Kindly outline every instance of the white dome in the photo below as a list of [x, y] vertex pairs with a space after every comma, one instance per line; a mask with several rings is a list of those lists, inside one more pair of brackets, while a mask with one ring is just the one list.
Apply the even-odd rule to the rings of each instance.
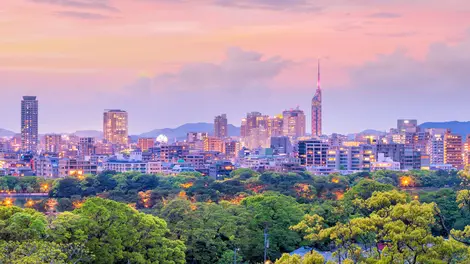
[[162, 134], [160, 135], [156, 138], [156, 140], [157, 142], [162, 143], [168, 143], [168, 137]]

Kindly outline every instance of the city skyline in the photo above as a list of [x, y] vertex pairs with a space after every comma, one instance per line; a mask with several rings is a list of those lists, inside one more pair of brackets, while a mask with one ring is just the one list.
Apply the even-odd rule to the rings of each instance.
[[[470, 20], [470, 4], [462, 1], [406, 1], [380, 2], [364, 0], [338, 2], [328, 5], [326, 1], [213, 1], [176, 2], [164, 1], [102, 1], [100, 6], [84, 0], [76, 0], [80, 5], [65, 5], [58, 1], [21, 1], [5, 2], [1, 8], [0, 33], [5, 36], [0, 42], [0, 81], [3, 101], [0, 110], [4, 112], [18, 108], [18, 99], [27, 94], [35, 94], [41, 102], [39, 134], [91, 129], [101, 130], [100, 112], [107, 108], [122, 108], [130, 113], [130, 134], [137, 134], [157, 128], [174, 127], [185, 123], [210, 122], [217, 113], [226, 113], [230, 123], [239, 126], [239, 120], [252, 110], [273, 116], [296, 105], [309, 114], [311, 93], [315, 86], [316, 59], [321, 57], [323, 72], [323, 129], [325, 134], [358, 132], [366, 128], [385, 130], [392, 127], [397, 118], [412, 118], [424, 121], [468, 120], [470, 109], [455, 109], [459, 105], [465, 105], [470, 91], [466, 88], [470, 80], [465, 71], [470, 67]], [[17, 132], [19, 115], [4, 115], [0, 127]], [[69, 122], [60, 122], [65, 111]], [[310, 119], [307, 115], [307, 127], [311, 128]], [[204, 103], [209, 97], [211, 104]]]

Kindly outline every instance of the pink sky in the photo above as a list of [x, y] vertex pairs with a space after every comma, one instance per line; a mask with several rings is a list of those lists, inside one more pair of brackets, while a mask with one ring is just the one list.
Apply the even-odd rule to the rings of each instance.
[[[247, 111], [258, 111], [268, 114], [274, 114], [298, 105], [307, 112], [316, 81], [316, 58], [322, 58], [322, 79], [325, 92], [325, 127], [328, 132], [352, 132], [362, 128], [388, 128], [403, 114], [423, 121], [459, 119], [470, 115], [468, 111], [458, 114], [453, 111], [445, 111], [432, 115], [422, 109], [425, 105], [393, 113], [379, 104], [373, 106], [377, 118], [387, 115], [385, 120], [338, 120], [342, 107], [354, 109], [356, 105], [347, 98], [340, 98], [342, 93], [352, 91], [375, 100], [383, 94], [388, 96], [389, 75], [383, 76], [379, 66], [392, 69], [403, 69], [404, 65], [426, 65], [430, 69], [410, 76], [421, 76], [412, 88], [418, 95], [425, 90], [426, 75], [435, 71], [433, 63], [448, 59], [439, 57], [439, 44], [446, 54], [463, 54], [449, 59], [449, 65], [470, 66], [469, 52], [470, 2], [462, 0], [393, 0], [311, 0], [281, 0], [8, 0], [0, 5], [0, 85], [3, 94], [1, 110], [18, 109], [21, 95], [38, 95], [41, 102], [41, 132], [68, 132], [80, 129], [100, 129], [101, 113], [104, 108], [121, 108], [129, 111], [131, 118], [131, 133], [145, 132], [154, 128], [170, 127], [189, 122], [210, 121], [216, 114], [227, 112], [231, 122], [239, 126], [239, 120]], [[263, 55], [255, 65], [243, 56], [226, 59], [226, 52], [235, 47], [243, 52], [252, 51]], [[19, 113], [3, 118], [0, 127], [18, 131]], [[457, 93], [469, 95], [469, 91], [458, 88], [467, 80], [463, 74], [452, 78]], [[373, 83], [361, 70], [376, 64]], [[223, 68], [224, 78], [214, 78], [213, 66]], [[194, 75], [188, 80], [188, 74], [206, 76], [194, 83]], [[162, 81], [162, 77], [172, 73], [172, 82]], [[152, 77], [150, 83], [141, 84], [142, 77]], [[372, 93], [362, 85], [376, 85]], [[351, 115], [362, 116], [366, 110], [359, 110]], [[271, 65], [273, 57], [279, 57], [279, 64]], [[70, 117], [66, 122], [59, 121], [64, 114]], [[172, 115], [164, 115], [161, 111], [172, 111]], [[239, 81], [240, 87], [228, 87]], [[393, 93], [393, 98], [400, 99], [399, 94]]]

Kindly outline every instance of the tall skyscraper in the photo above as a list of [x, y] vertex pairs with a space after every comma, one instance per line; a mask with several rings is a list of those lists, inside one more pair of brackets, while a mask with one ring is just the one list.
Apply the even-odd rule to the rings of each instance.
[[322, 135], [322, 97], [320, 73], [320, 62], [318, 62], [318, 70], [317, 89], [315, 94], [313, 98], [312, 99], [311, 108], [312, 106], [311, 117], [311, 131], [312, 137], [318, 137]]
[[283, 116], [281, 115], [276, 115], [278, 116], [270, 117], [268, 120], [268, 136], [271, 137], [278, 137], [283, 135]]
[[259, 112], [252, 112], [248, 113], [246, 118], [242, 119], [242, 123], [241, 132], [243, 142], [245, 147], [252, 149], [260, 147], [264, 148], [269, 147], [269, 116], [260, 114]]
[[214, 122], [214, 136], [218, 138], [226, 138], [228, 135], [228, 123], [226, 114], [221, 114], [223, 115], [216, 116]]
[[35, 96], [23, 96], [23, 99], [21, 103], [21, 135], [22, 151], [27, 152], [31, 151], [36, 153], [38, 145], [38, 102]]
[[104, 138], [107, 142], [118, 145], [128, 145], [128, 112], [121, 110], [106, 110], [104, 113], [103, 126]]
[[305, 120], [305, 115], [303, 111], [298, 108], [297, 109], [293, 109], [284, 111], [283, 114], [283, 135], [291, 138], [294, 139], [305, 136], [306, 125]]

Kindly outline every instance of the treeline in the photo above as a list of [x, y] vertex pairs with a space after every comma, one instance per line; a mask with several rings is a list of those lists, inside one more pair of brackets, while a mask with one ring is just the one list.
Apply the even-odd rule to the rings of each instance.
[[[313, 176], [307, 173], [257, 173], [250, 170], [241, 169], [233, 172], [230, 178], [223, 181], [217, 181], [196, 173], [165, 176], [130, 173], [121, 174], [110, 172], [78, 178], [71, 177], [57, 180], [51, 185], [50, 196], [58, 202], [56, 209], [67, 212], [49, 216], [46, 220], [50, 222], [68, 215], [83, 215], [84, 209], [88, 212], [84, 218], [93, 220], [114, 219], [113, 211], [123, 210], [138, 215], [142, 221], [159, 222], [161, 226], [154, 228], [161, 230], [155, 241], [165, 241], [178, 244], [182, 255], [169, 251], [170, 255], [161, 255], [166, 251], [158, 251], [158, 255], [166, 260], [147, 260], [146, 254], [156, 251], [145, 245], [138, 250], [122, 241], [129, 235], [136, 237], [150, 229], [135, 221], [112, 230], [106, 228], [116, 222], [99, 222], [101, 229], [87, 229], [80, 231], [82, 241], [68, 240], [52, 240], [50, 234], [37, 241], [53, 243], [63, 252], [62, 246], [77, 243], [88, 252], [87, 259], [108, 259], [108, 263], [127, 263], [129, 256], [137, 256], [128, 263], [181, 263], [172, 259], [177, 255], [187, 263], [233, 263], [236, 254], [237, 263], [262, 263], [264, 255], [264, 232], [268, 234], [269, 242], [267, 257], [280, 263], [323, 263], [324, 257], [314, 252], [305, 257], [282, 255], [303, 246], [334, 252], [335, 263], [461, 263], [467, 257], [470, 232], [470, 194], [468, 190], [470, 173], [415, 171], [404, 173], [392, 172], [360, 173], [348, 175]], [[123, 251], [116, 251], [116, 257], [95, 251], [100, 249], [107, 250], [111, 242], [122, 243]], [[431, 187], [438, 191], [427, 191], [410, 195], [407, 190], [414, 187]], [[51, 211], [43, 202], [32, 206], [39, 211]], [[109, 240], [100, 234], [110, 232], [119, 237]], [[90, 240], [98, 243], [94, 236], [99, 236], [100, 245], [92, 248]], [[128, 234], [122, 229], [132, 228], [136, 233]], [[74, 225], [59, 229], [72, 232]], [[85, 222], [84, 226], [97, 226], [92, 223]], [[138, 239], [131, 244], [140, 244]], [[449, 249], [451, 254], [442, 254]], [[153, 234], [145, 237], [150, 240]]]
[[[306, 239], [300, 230], [292, 230], [303, 218], [305, 214], [321, 216], [324, 227], [332, 227], [339, 223], [345, 223], [355, 217], [368, 215], [373, 212], [360, 207], [360, 203], [372, 197], [374, 192], [387, 192], [401, 188], [421, 187], [448, 188], [435, 192], [423, 192], [418, 198], [425, 202], [436, 201], [441, 211], [442, 219], [449, 230], [453, 228], [462, 229], [470, 223], [467, 212], [460, 209], [457, 202], [457, 189], [461, 188], [462, 177], [455, 172], [412, 171], [408, 173], [384, 171], [372, 173], [360, 173], [348, 175], [313, 176], [307, 173], [274, 173], [268, 172], [261, 174], [245, 169], [233, 171], [231, 178], [221, 181], [216, 181], [209, 177], [204, 177], [196, 173], [182, 174], [172, 177], [134, 173], [117, 174], [112, 172], [105, 172], [95, 176], [88, 176], [84, 179], [68, 178], [57, 181], [49, 194], [53, 197], [58, 198], [60, 210], [73, 210], [75, 201], [91, 196], [98, 196], [129, 204], [143, 212], [157, 216], [165, 220], [171, 232], [171, 238], [184, 241], [186, 248], [186, 262], [191, 263], [231, 263], [236, 249], [239, 260], [254, 263], [263, 262], [264, 240], [264, 230], [268, 232], [270, 244], [267, 254], [269, 259], [279, 259], [283, 252], [290, 252], [301, 246], [312, 246], [324, 250], [334, 250], [339, 247], [327, 239], [321, 241]], [[432, 235], [447, 237], [450, 232], [437, 222], [430, 226]], [[408, 200], [417, 198], [407, 196]]]

